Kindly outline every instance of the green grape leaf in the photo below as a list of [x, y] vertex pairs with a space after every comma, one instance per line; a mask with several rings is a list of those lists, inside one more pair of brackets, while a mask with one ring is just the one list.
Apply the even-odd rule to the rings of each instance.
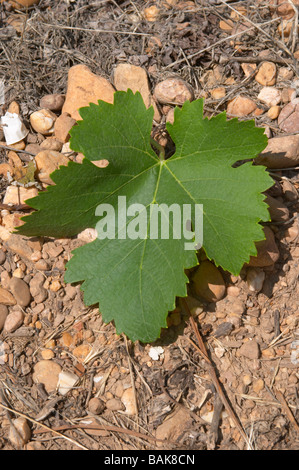
[[[82, 164], [71, 162], [50, 175], [55, 185], [26, 202], [37, 211], [22, 219], [27, 222], [16, 230], [23, 235], [34, 236], [70, 237], [87, 228], [97, 228], [99, 234], [107, 232], [107, 239], [103, 235], [92, 242], [77, 249], [68, 264], [65, 278], [66, 282], [82, 282], [85, 304], [90, 305], [98, 303], [105, 323], [114, 320], [118, 334], [124, 332], [130, 339], [151, 342], [159, 336], [161, 328], [166, 326], [166, 314], [175, 307], [175, 296], [187, 296], [185, 269], [197, 265], [195, 242], [189, 239], [186, 250], [186, 220], [191, 220], [194, 233], [200, 219], [203, 235], [202, 243], [208, 257], [233, 274], [238, 274], [251, 255], [256, 255], [255, 242], [265, 238], [259, 221], [269, 221], [269, 212], [262, 193], [274, 183], [263, 167], [242, 161], [251, 160], [266, 147], [267, 141], [262, 129], [257, 129], [252, 121], [226, 120], [225, 112], [211, 119], [203, 118], [203, 100], [186, 102], [181, 109], [175, 108], [173, 125], [167, 123], [167, 129], [176, 147], [175, 153], [167, 160], [158, 157], [151, 145], [153, 108], [146, 109], [140, 94], [129, 91], [115, 93], [114, 105], [102, 101], [80, 110], [81, 119], [71, 131], [71, 148], [86, 155]], [[99, 168], [93, 162], [106, 158], [110, 164], [105, 168]], [[186, 217], [177, 218], [186, 208], [191, 208]]]

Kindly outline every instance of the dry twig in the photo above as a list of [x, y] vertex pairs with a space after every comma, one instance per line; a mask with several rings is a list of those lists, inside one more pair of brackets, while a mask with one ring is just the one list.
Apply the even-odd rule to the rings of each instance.
[[290, 422], [291, 422], [295, 429], [298, 434], [299, 434], [299, 426], [294, 417], [287, 402], [286, 401], [282, 393], [278, 390], [276, 390], [276, 396], [280, 403], [281, 403], [282, 407]]
[[204, 360], [213, 383], [225, 408], [238, 430], [240, 434], [246, 443], [249, 449], [252, 450], [252, 446], [244, 430], [230, 404], [225, 394], [219, 381], [214, 367], [209, 357], [205, 346], [194, 319], [192, 316], [187, 303], [184, 298], [182, 299], [185, 307], [189, 315], [190, 322], [198, 343], [197, 346], [190, 338], [189, 340], [190, 342], [200, 354]]

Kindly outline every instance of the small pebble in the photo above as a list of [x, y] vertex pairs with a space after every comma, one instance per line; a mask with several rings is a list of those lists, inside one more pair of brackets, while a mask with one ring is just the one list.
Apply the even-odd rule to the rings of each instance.
[[279, 115], [278, 121], [278, 125], [283, 132], [290, 134], [297, 134], [299, 131], [299, 98], [296, 98], [283, 107]]
[[157, 84], [154, 90], [154, 96], [159, 103], [166, 104], [183, 105], [184, 102], [188, 100], [191, 101], [194, 99], [194, 94], [192, 88], [183, 80], [179, 78], [169, 78]]
[[265, 272], [262, 270], [258, 268], [249, 268], [247, 271], [247, 282], [249, 290], [255, 292], [260, 292], [262, 289], [265, 278]]
[[89, 343], [93, 343], [95, 340], [94, 334], [93, 334], [92, 330], [86, 330], [83, 332], [83, 336], [84, 340], [88, 341]]
[[281, 100], [281, 92], [277, 89], [273, 87], [264, 87], [260, 92], [258, 95], [258, 99], [267, 105], [273, 107], [279, 104]]
[[31, 432], [30, 428], [26, 419], [22, 417], [17, 417], [13, 422], [10, 428], [8, 437], [13, 446], [18, 449], [26, 444], [31, 438]]
[[[23, 376], [28, 375], [31, 371], [31, 367], [29, 363], [27, 362], [22, 365], [21, 370]], [[30, 355], [30, 354], [26, 354], [28, 358]]]
[[56, 292], [62, 287], [60, 281], [58, 280], [54, 280], [50, 285], [49, 289], [53, 292]]
[[280, 254], [275, 238], [273, 231], [269, 227], [265, 226], [263, 228], [266, 239], [256, 243], [257, 253], [257, 257], [250, 257], [249, 265], [253, 267], [263, 267], [272, 266], [279, 258]]
[[271, 120], [274, 120], [278, 118], [280, 111], [280, 106], [276, 105], [277, 106], [270, 106], [272, 107], [268, 110], [267, 115]]
[[249, 340], [245, 342], [242, 345], [239, 350], [240, 355], [252, 360], [257, 359], [260, 357], [260, 351], [258, 343], [254, 340]]
[[40, 107], [43, 108], [48, 109], [52, 111], [60, 111], [62, 108], [65, 101], [65, 95], [59, 94], [49, 94], [43, 96], [40, 101]]
[[253, 63], [241, 63], [241, 67], [246, 77], [247, 78], [253, 75], [253, 74], [257, 67], [257, 65]]
[[129, 388], [125, 390], [121, 398], [122, 403], [124, 404], [126, 409], [125, 410], [126, 414], [130, 416], [135, 415], [137, 412], [134, 394], [133, 388]]
[[41, 442], [37, 441], [31, 441], [33, 442], [28, 442], [25, 446], [25, 450], [30, 451], [40, 451], [45, 450], [45, 448]]
[[41, 251], [34, 251], [31, 256], [31, 261], [36, 262], [40, 260], [41, 260], [42, 256]]
[[227, 289], [227, 295], [229, 296], [238, 297], [240, 293], [240, 288], [236, 286], [228, 286]]
[[291, 182], [287, 179], [283, 179], [282, 182], [282, 187], [284, 194], [285, 198], [289, 201], [294, 201], [298, 199], [298, 192], [297, 190]]
[[51, 360], [42, 360], [35, 364], [34, 368], [34, 372], [32, 377], [34, 382], [38, 384], [38, 383], [42, 383], [44, 385], [45, 389], [48, 393], [53, 393], [56, 389], [58, 383], [59, 375], [62, 369], [61, 369], [60, 365]]
[[47, 137], [40, 145], [41, 150], [53, 150], [59, 152], [61, 151], [63, 144], [63, 142], [61, 142], [53, 136], [49, 136], [51, 137]]
[[54, 184], [51, 178], [50, 179], [50, 174], [57, 170], [61, 166], [67, 166], [70, 160], [66, 156], [61, 153], [51, 150], [43, 150], [38, 154], [36, 155], [35, 160], [37, 168], [37, 174], [38, 178], [41, 183], [50, 184]]
[[17, 302], [17, 304], [24, 308], [28, 306], [31, 300], [30, 290], [29, 287], [24, 280], [17, 277], [12, 277], [10, 283], [10, 290]]
[[232, 31], [234, 26], [234, 22], [232, 20], [226, 19], [228, 20], [220, 20], [219, 25], [220, 29], [230, 34], [231, 34]]
[[210, 90], [211, 97], [214, 99], [221, 99], [225, 97], [226, 93], [225, 87], [220, 87]]
[[173, 124], [174, 120], [174, 108], [172, 108], [167, 112], [166, 117], [166, 122], [168, 122], [172, 124]]
[[160, 9], [155, 5], [152, 5], [152, 6], [145, 8], [143, 13], [146, 20], [150, 22], [155, 22], [158, 18], [160, 13]]
[[214, 334], [212, 335], [217, 338], [218, 338], [222, 336], [226, 336], [230, 334], [233, 329], [233, 327], [232, 323], [228, 322], [222, 322], [217, 328]]
[[[267, 146], [265, 150], [255, 159], [256, 163], [264, 165], [271, 169], [275, 168], [277, 169], [289, 167], [298, 166], [299, 144], [299, 134], [294, 135], [286, 135], [286, 136], [270, 138]], [[279, 118], [282, 117], [280, 113]]]
[[35, 268], [39, 271], [45, 271], [49, 269], [48, 263], [43, 259], [38, 259], [40, 260], [36, 261]]
[[24, 274], [23, 270], [19, 267], [20, 268], [15, 269], [13, 273], [13, 277], [22, 279], [24, 278]]
[[69, 284], [67, 284], [67, 286], [65, 288], [65, 292], [69, 299], [72, 300], [74, 299], [77, 294], [77, 290], [76, 287], [73, 286]]
[[275, 350], [272, 348], [267, 348], [262, 351], [262, 357], [266, 359], [271, 359], [275, 357], [276, 355]]
[[6, 258], [6, 256], [3, 250], [0, 249], [0, 265], [1, 265], [5, 262]]
[[47, 298], [48, 297], [48, 293], [46, 289], [43, 286], [45, 279], [43, 274], [38, 272], [38, 273], [34, 275], [29, 284], [30, 288], [30, 292], [32, 296], [37, 304], [40, 303], [44, 302]]
[[276, 81], [276, 75], [277, 71], [276, 66], [273, 62], [269, 62], [265, 61], [261, 65], [255, 77], [255, 80], [259, 83], [264, 86], [270, 86], [275, 85]]
[[7, 110], [7, 112], [14, 114], [12, 113], [14, 113], [19, 115], [20, 113], [20, 108], [19, 104], [15, 101], [12, 101], [9, 106]]
[[257, 393], [258, 393], [264, 389], [264, 380], [260, 379], [259, 379], [254, 382], [253, 383], [252, 387], [254, 392]]
[[0, 331], [1, 331], [5, 323], [5, 321], [7, 317], [9, 312], [7, 306], [2, 304], [0, 304]]
[[50, 349], [46, 349], [41, 352], [41, 354], [43, 359], [45, 360], [49, 360], [54, 358], [55, 356], [54, 352]]
[[108, 400], [107, 400], [106, 404], [106, 408], [111, 411], [118, 411], [122, 410], [122, 412], [125, 408], [121, 400], [116, 398], [112, 398]]
[[218, 301], [224, 297], [226, 289], [224, 281], [222, 276], [220, 272], [211, 262], [207, 260], [202, 262], [197, 269], [192, 279], [193, 283], [194, 291], [198, 296], [209, 302], [214, 302]]
[[283, 80], [287, 81], [292, 80], [293, 76], [294, 76], [294, 72], [286, 67], [280, 67], [278, 71], [278, 78], [279, 80]]
[[41, 134], [46, 135], [53, 134], [54, 130], [54, 124], [57, 118], [57, 116], [51, 111], [47, 109], [42, 109], [38, 111], [36, 111], [30, 115], [30, 122], [33, 129], [37, 132]]
[[[268, 208], [272, 222], [284, 222], [289, 221], [290, 217], [290, 212], [287, 206], [282, 202], [280, 197], [273, 197], [269, 194], [268, 194], [265, 199], [265, 203], [269, 206]], [[275, 195], [276, 189], [274, 186], [273, 188], [271, 188], [270, 192], [273, 191], [273, 196]], [[280, 196], [282, 195], [281, 187], [279, 187], [281, 194], [277, 195]]]
[[54, 339], [50, 340], [45, 344], [45, 346], [48, 350], [49, 349], [54, 349], [56, 345], [56, 343]]
[[223, 347], [219, 346], [220, 347], [215, 347], [214, 351], [216, 356], [219, 358], [222, 358], [224, 355], [226, 351], [227, 350]]
[[55, 122], [54, 127], [55, 137], [60, 141], [65, 143], [69, 140], [70, 136], [69, 132], [74, 125], [76, 124], [76, 120], [71, 117], [68, 113], [62, 113], [57, 119]]
[[96, 415], [97, 415], [101, 414], [104, 410], [105, 408], [105, 404], [100, 398], [94, 397], [95, 398], [91, 398], [88, 404], [88, 410], [92, 413]]
[[12, 294], [6, 289], [5, 289], [2, 287], [0, 287], [0, 304], [8, 305], [11, 306], [16, 304], [16, 301]]
[[[2, 271], [0, 275], [0, 281], [2, 288], [7, 290], [9, 288], [10, 278], [11, 280], [11, 275], [6, 271]], [[0, 302], [1, 303], [3, 303], [4, 302]]]
[[37, 155], [41, 150], [40, 145], [36, 143], [31, 143], [33, 144], [27, 144], [25, 148], [26, 152], [28, 152], [32, 155]]
[[251, 384], [252, 383], [252, 379], [250, 375], [246, 374], [248, 375], [244, 375], [243, 378], [243, 384], [247, 386]]
[[244, 96], [239, 95], [229, 102], [227, 108], [227, 112], [232, 115], [235, 116], [241, 117], [246, 116], [252, 113], [257, 107], [254, 101]]
[[23, 323], [24, 319], [24, 315], [22, 311], [20, 310], [15, 310], [10, 313], [9, 314], [5, 320], [4, 329], [7, 333], [11, 333], [18, 329]]
[[74, 349], [73, 354], [80, 362], [84, 362], [85, 359], [91, 350], [91, 346], [89, 345], [83, 344], [78, 346]]
[[31, 307], [32, 312], [34, 315], [38, 315], [45, 309], [45, 305], [42, 303], [40, 303], [33, 307]]
[[66, 332], [64, 332], [62, 336], [62, 342], [65, 347], [70, 347], [74, 342], [74, 340], [70, 333]]

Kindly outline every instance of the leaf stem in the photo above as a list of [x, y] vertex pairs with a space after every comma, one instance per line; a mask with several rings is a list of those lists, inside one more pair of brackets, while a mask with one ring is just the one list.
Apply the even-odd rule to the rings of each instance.
[[157, 150], [158, 150], [159, 154], [158, 155], [160, 160], [165, 160], [165, 148], [156, 141], [151, 137], [150, 138], [150, 142], [153, 147]]

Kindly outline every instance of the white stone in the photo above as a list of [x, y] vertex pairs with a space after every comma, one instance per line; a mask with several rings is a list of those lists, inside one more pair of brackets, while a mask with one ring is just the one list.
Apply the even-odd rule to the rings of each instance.
[[134, 392], [133, 388], [129, 388], [125, 390], [121, 398], [122, 403], [125, 405], [125, 413], [130, 416], [135, 415], [137, 412], [135, 399]]
[[270, 107], [275, 106], [279, 104], [281, 100], [281, 94], [279, 90], [273, 87], [263, 87], [258, 96], [258, 99]]
[[296, 340], [291, 343], [291, 355], [290, 359], [292, 364], [297, 365], [299, 364], [299, 340]]
[[214, 411], [210, 411], [206, 413], [201, 416], [201, 420], [202, 419], [208, 423], [211, 424], [213, 419], [214, 413]]
[[164, 349], [162, 347], [158, 346], [156, 347], [151, 347], [148, 354], [149, 354], [150, 357], [155, 361], [159, 360], [160, 356], [164, 353]]
[[65, 395], [74, 387], [78, 380], [78, 376], [70, 372], [66, 371], [61, 371], [59, 375], [58, 382], [58, 391], [61, 395]]
[[263, 270], [256, 268], [249, 268], [247, 272], [247, 282], [249, 290], [254, 292], [258, 292], [262, 289], [265, 278], [265, 273]]
[[20, 141], [26, 137], [29, 131], [24, 125], [19, 115], [15, 113], [6, 112], [6, 114], [1, 117], [1, 124], [3, 127], [3, 131], [7, 145], [11, 145]]
[[84, 230], [77, 235], [77, 238], [87, 243], [89, 243], [93, 241], [97, 238], [97, 233], [96, 229], [92, 228], [88, 228]]
[[31, 125], [35, 131], [40, 133], [44, 135], [48, 135], [53, 133], [54, 131], [54, 124], [57, 118], [57, 116], [51, 111], [46, 109], [42, 109], [32, 113], [30, 117], [30, 121]]

